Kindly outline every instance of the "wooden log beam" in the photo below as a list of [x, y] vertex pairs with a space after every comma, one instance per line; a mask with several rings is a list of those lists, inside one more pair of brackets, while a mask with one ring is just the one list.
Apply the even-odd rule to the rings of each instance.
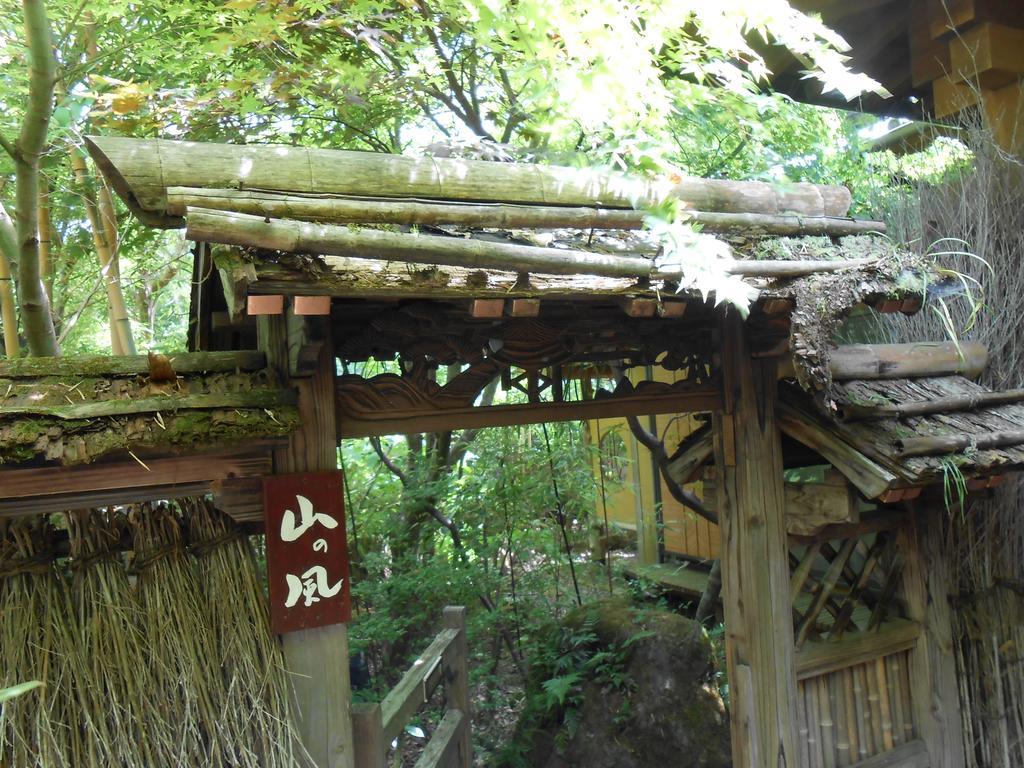
[[[684, 272], [655, 270], [653, 255], [611, 255], [575, 250], [496, 242], [489, 240], [410, 234], [280, 219], [273, 219], [228, 211], [188, 208], [186, 236], [192, 240], [286, 252], [320, 255], [347, 256], [430, 265], [439, 265], [564, 275], [586, 274], [609, 277], [652, 277], [663, 280], [679, 279], [685, 276]], [[753, 277], [792, 278], [817, 273], [863, 268], [875, 263], [873, 259], [844, 260], [735, 260], [722, 265], [728, 274]]]
[[182, 410], [203, 410], [243, 408], [267, 409], [296, 404], [296, 393], [292, 390], [275, 390], [268, 389], [226, 393], [216, 393], [176, 396], [172, 395], [130, 399], [113, 399], [56, 405], [36, 405], [22, 404], [6, 406], [0, 404], [0, 419], [22, 416], [42, 416], [65, 420], [89, 419], [147, 413], [172, 412]]
[[880, 405], [849, 403], [840, 403], [837, 416], [846, 421], [881, 419], [900, 419], [942, 413], [958, 412], [1018, 403], [1024, 401], [1024, 388], [995, 392], [978, 392], [967, 395], [934, 399], [926, 401]]
[[[172, 187], [167, 190], [167, 210], [170, 215], [184, 217], [188, 207], [244, 213], [265, 217], [338, 224], [393, 225], [417, 226], [442, 224], [486, 228], [556, 229], [560, 228], [637, 230], [644, 227], [646, 213], [641, 210], [497, 203], [470, 203], [296, 194], [233, 189], [212, 189], [197, 187]], [[703, 231], [714, 233], [752, 233], [781, 236], [843, 236], [885, 233], [885, 222], [840, 217], [790, 214], [735, 213], [689, 210], [685, 214], [686, 220], [699, 224]]]
[[[865, 379], [873, 380], [955, 375], [976, 378], [984, 369], [987, 363], [988, 353], [986, 346], [976, 342], [962, 342], [958, 345], [951, 342], [918, 342], [906, 344], [856, 344], [839, 346], [831, 351], [829, 364], [833, 379], [839, 381]], [[793, 377], [792, 361], [788, 361], [788, 366], [779, 369], [783, 378]]]
[[[0, 360], [0, 379], [9, 378], [64, 377], [87, 376], [92, 377], [148, 375], [150, 371], [148, 355], [119, 356], [101, 355], [81, 355], [64, 357], [29, 357]], [[266, 365], [265, 355], [259, 351], [229, 351], [225, 352], [185, 352], [169, 354], [172, 367], [177, 374], [262, 370]]]
[[774, 185], [763, 182], [696, 179], [691, 177], [652, 180], [596, 170], [520, 163], [508, 163], [279, 146], [235, 145], [91, 136], [86, 141], [90, 154], [123, 200], [146, 222], [155, 226], [182, 226], [181, 218], [168, 212], [167, 188], [195, 187], [378, 197], [391, 197], [633, 209], [645, 209], [674, 196], [694, 210], [775, 214], [790, 212], [815, 216], [846, 216], [851, 202], [850, 191], [844, 187], [797, 184]]
[[895, 441], [895, 447], [900, 458], [940, 455], [961, 452], [968, 449], [987, 450], [1024, 444], [1024, 430], [1011, 430], [984, 434], [929, 436], [903, 438]]

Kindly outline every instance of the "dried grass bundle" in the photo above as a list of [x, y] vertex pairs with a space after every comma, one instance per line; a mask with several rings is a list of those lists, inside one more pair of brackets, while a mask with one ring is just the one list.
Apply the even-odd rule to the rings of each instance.
[[95, 510], [68, 513], [72, 576], [72, 594], [79, 651], [73, 669], [75, 700], [86, 747], [75, 767], [92, 768], [148, 768], [169, 764], [161, 758], [163, 745], [173, 736], [155, 704], [156, 694], [143, 617], [120, 555], [120, 544], [126, 524], [123, 514]]
[[293, 768], [313, 765], [300, 741], [291, 716], [290, 687], [280, 646], [270, 630], [267, 602], [251, 544], [232, 520], [204, 500], [183, 500], [182, 505], [187, 517], [191, 549], [197, 558], [199, 578], [208, 604], [208, 614], [216, 619], [212, 624], [215, 633], [214, 654], [222, 666], [227, 689], [226, 712], [239, 721], [240, 738], [235, 739], [231, 765], [265, 768]]
[[68, 597], [61, 575], [55, 566], [52, 549], [53, 531], [44, 518], [14, 520], [7, 525], [0, 540], [0, 645], [4, 650], [4, 662], [0, 676], [0, 688], [35, 680], [43, 682], [43, 687], [5, 704], [3, 708], [0, 754], [0, 765], [21, 768], [71, 768], [79, 764], [74, 757], [80, 745], [71, 698], [69, 677], [70, 655], [75, 647], [70, 625]]
[[[997, 390], [1024, 386], [1024, 234], [1024, 162], [998, 149], [985, 125], [967, 118], [959, 135], [972, 154], [972, 165], [938, 184], [921, 186], [913, 196], [903, 195], [887, 216], [890, 235], [906, 242], [916, 241], [922, 249], [947, 252], [939, 262], [983, 286], [986, 309], [975, 317], [976, 302], [948, 299], [944, 304], [909, 318], [889, 316], [890, 341], [944, 340], [951, 325], [965, 338], [985, 343], [991, 356], [981, 382]], [[945, 535], [945, 556], [950, 566], [949, 593], [958, 597], [952, 618], [969, 768], [1015, 768], [1024, 765], [1024, 519], [1019, 512], [1024, 501], [1024, 484], [1019, 476], [1000, 486], [993, 498], [969, 498], [967, 508], [951, 510]]]
[[156, 687], [153, 698], [157, 715], [174, 729], [174, 738], [163, 746], [163, 762], [170, 765], [219, 767], [234, 764], [229, 758], [232, 743], [240, 736], [234, 722], [248, 713], [226, 710], [226, 691], [215, 655], [209, 652], [215, 643], [214, 624], [197, 580], [192, 559], [186, 552], [180, 523], [173, 509], [164, 503], [155, 507], [147, 504], [134, 509], [129, 513], [134, 545], [133, 572], [137, 574], [136, 586], [139, 604], [147, 629], [150, 665]]

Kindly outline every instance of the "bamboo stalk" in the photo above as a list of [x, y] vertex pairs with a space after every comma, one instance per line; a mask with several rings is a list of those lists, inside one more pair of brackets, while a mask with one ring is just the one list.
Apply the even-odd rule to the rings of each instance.
[[874, 754], [872, 739], [873, 735], [870, 708], [863, 664], [859, 664], [851, 668], [853, 683], [854, 703], [857, 719], [857, 726], [858, 736], [857, 751], [858, 759], [862, 761]]
[[855, 764], [860, 760], [858, 719], [858, 715], [854, 693], [854, 675], [849, 667], [841, 671], [842, 679], [842, 688], [845, 698], [844, 707], [846, 715], [846, 728], [849, 745], [849, 755], [851, 764]]
[[969, 449], [988, 450], [1019, 445], [1024, 442], [1024, 430], [1009, 430], [1009, 431], [970, 435], [951, 435], [903, 438], [895, 441], [895, 447], [900, 457], [930, 456], [961, 452]]
[[829, 682], [830, 675], [824, 675], [817, 678], [819, 698], [818, 696], [819, 716], [821, 725], [823, 756], [823, 765], [827, 768], [837, 768], [837, 758], [835, 732], [835, 724], [833, 717], [832, 697]]
[[49, 182], [46, 178], [41, 176], [39, 185], [37, 214], [38, 230], [40, 276], [49, 300], [52, 306], [53, 267], [51, 248], [51, 237], [52, 229], [50, 209], [50, 191]]
[[[638, 277], [672, 280], [686, 276], [681, 272], [655, 271], [653, 255], [610, 255], [567, 249], [542, 247], [478, 239], [410, 234], [268, 218], [226, 211], [188, 208], [186, 236], [191, 240], [295, 253], [354, 257], [411, 263], [564, 275], [584, 274], [609, 277]], [[723, 262], [723, 270], [730, 274], [754, 277], [792, 278], [816, 273], [862, 268], [875, 263], [872, 259], [830, 261], [760, 260]]]
[[[169, 187], [167, 191], [167, 213], [184, 218], [189, 207], [251, 214], [265, 217], [339, 224], [452, 225], [487, 228], [555, 229], [559, 228], [636, 230], [643, 228], [647, 214], [641, 210], [497, 203], [462, 203], [449, 201], [308, 195], [233, 189], [213, 189], [197, 187]], [[687, 210], [684, 219], [700, 225], [702, 231], [720, 233], [760, 233], [781, 236], [825, 235], [836, 237], [886, 232], [884, 222], [851, 219], [843, 217], [753, 213], [729, 213]]]
[[808, 727], [810, 736], [810, 760], [811, 768], [823, 768], [824, 764], [822, 737], [820, 722], [820, 707], [818, 693], [818, 679], [810, 679], [801, 682], [806, 694]]
[[875, 671], [876, 689], [879, 704], [883, 751], [891, 750], [894, 746], [893, 724], [888, 685], [884, 660], [880, 658], [874, 662]]
[[806, 690], [807, 686], [805, 681], [798, 681], [797, 686], [796, 706], [797, 722], [797, 746], [800, 756], [800, 763], [804, 766], [811, 768], [811, 753], [810, 732], [806, 696]]
[[[18, 323], [12, 276], [7, 255], [0, 248], [0, 320], [3, 324], [4, 353], [8, 359], [18, 358], [20, 354], [20, 343], [18, 333]], [[3, 215], [2, 206], [0, 206], [0, 215]]]
[[74, 176], [79, 186], [99, 263], [108, 302], [108, 311], [111, 334], [111, 348], [114, 355], [119, 356], [127, 353], [127, 340], [120, 320], [124, 309], [124, 300], [113, 264], [113, 253], [107, 238], [107, 229], [99, 214], [95, 196], [91, 188], [88, 170], [84, 157], [76, 147], [69, 147], [69, 155]]
[[876, 419], [907, 418], [942, 413], [965, 411], [1016, 403], [1024, 401], [1024, 389], [1014, 389], [998, 392], [979, 392], [968, 395], [934, 399], [910, 403], [896, 403], [888, 405], [867, 405], [851, 403], [840, 404], [838, 417], [847, 421]]
[[885, 737], [882, 716], [881, 696], [878, 685], [878, 680], [875, 666], [876, 662], [872, 661], [862, 665], [871, 717], [873, 749], [873, 755], [886, 751]]
[[167, 187], [196, 187], [340, 195], [638, 209], [648, 208], [675, 197], [692, 209], [704, 211], [846, 216], [852, 198], [846, 187], [700, 179], [689, 177], [651, 180], [592, 169], [383, 154], [277, 146], [236, 145], [88, 136], [88, 149], [121, 198], [149, 223], [159, 226], [181, 226], [181, 218], [167, 213]]
[[845, 679], [841, 670], [828, 675], [835, 727], [836, 739], [836, 763], [842, 768], [852, 763], [852, 742], [851, 735], [848, 729], [848, 720], [846, 705]]
[[903, 698], [900, 690], [899, 661], [899, 654], [894, 654], [884, 658], [883, 662], [885, 667], [889, 696], [890, 711], [892, 715], [892, 730], [893, 742], [897, 746], [903, 743], [905, 738], [905, 720], [908, 714], [903, 709]]

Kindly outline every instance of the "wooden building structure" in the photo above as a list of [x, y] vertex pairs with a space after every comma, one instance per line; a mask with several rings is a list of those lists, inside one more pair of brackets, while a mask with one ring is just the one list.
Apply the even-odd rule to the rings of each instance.
[[[983, 394], [962, 378], [977, 361], [947, 347], [831, 349], [829, 330], [858, 303], [909, 312], [919, 308], [927, 264], [870, 235], [880, 224], [847, 219], [848, 193], [839, 188], [683, 179], [660, 183], [570, 169], [273, 147], [247, 147], [94, 138], [89, 149], [119, 194], [141, 219], [156, 226], [183, 226], [197, 242], [192, 342], [198, 352], [257, 343], [280, 382], [298, 391], [298, 425], [287, 446], [274, 450], [274, 472], [335, 467], [338, 438], [632, 415], [709, 414], [710, 424], [688, 447], [686, 479], [702, 471], [719, 523], [735, 765], [740, 766], [955, 766], [961, 764], [960, 726], [941, 559], [929, 534], [938, 523], [933, 505], [922, 511], [912, 500], [922, 485], [949, 473], [951, 463], [974, 485], [1020, 465], [1023, 415], [1013, 393]], [[283, 636], [305, 742], [320, 767], [352, 764], [345, 629], [338, 625]], [[669, 259], [642, 229], [642, 208], [667, 196], [680, 197], [704, 230], [698, 249], [714, 234], [714, 267], [744, 280], [754, 297], [747, 318], [702, 296], [686, 252]], [[822, 471], [798, 510], [786, 480], [787, 465]], [[969, 437], [967, 454], [956, 460], [968, 424], [1002, 429], [997, 445]], [[498, 405], [478, 405], [479, 394], [497, 378], [508, 395]], [[672, 382], [639, 375], [659, 367], [672, 373]], [[935, 436], [954, 429], [960, 442]], [[391, 362], [382, 373], [366, 361]]]
[[[849, 43], [850, 67], [873, 77], [886, 91], [879, 94], [866, 94], [849, 103], [836, 93], [823, 93], [817, 81], [803, 76], [804, 65], [781, 47], [766, 51], [774, 89], [800, 101], [920, 121], [944, 122], [966, 109], [981, 109], [997, 141], [1007, 150], [1021, 154], [1024, 134], [1020, 127], [1024, 113], [1021, 78], [1024, 74], [1024, 7], [1015, 0], [795, 0], [793, 6], [807, 13], [819, 13], [825, 24], [840, 34]], [[920, 146], [921, 131], [905, 130], [899, 138], [911, 147]]]

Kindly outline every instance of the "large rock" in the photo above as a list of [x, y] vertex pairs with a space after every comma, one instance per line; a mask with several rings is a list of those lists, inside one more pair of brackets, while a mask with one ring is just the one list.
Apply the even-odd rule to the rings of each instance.
[[572, 668], [556, 669], [554, 688], [551, 683], [551, 661], [540, 660], [547, 670], [531, 682], [530, 700], [517, 733], [523, 748], [514, 762], [544, 768], [669, 768], [676, 765], [691, 768], [726, 768], [731, 765], [728, 716], [715, 684], [715, 666], [710, 639], [698, 623], [676, 614], [632, 607], [624, 601], [610, 600], [582, 607], [568, 616], [552, 639], [557, 651], [549, 658], [564, 660], [569, 655], [583, 676], [566, 695], [563, 706], [552, 706], [552, 698], [565, 691], [566, 674], [574, 675]]

